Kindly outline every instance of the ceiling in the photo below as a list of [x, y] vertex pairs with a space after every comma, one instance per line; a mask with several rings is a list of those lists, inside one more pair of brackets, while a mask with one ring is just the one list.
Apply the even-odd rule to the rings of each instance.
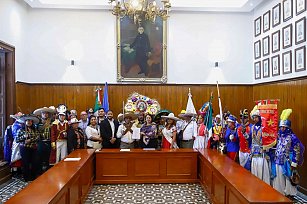
[[[170, 11], [211, 11], [232, 12], [250, 12], [265, 0], [169, 0], [172, 6]], [[41, 8], [78, 9], [102, 9], [106, 10], [112, 7], [108, 4], [109, 0], [23, 0], [26, 2], [33, 8]]]

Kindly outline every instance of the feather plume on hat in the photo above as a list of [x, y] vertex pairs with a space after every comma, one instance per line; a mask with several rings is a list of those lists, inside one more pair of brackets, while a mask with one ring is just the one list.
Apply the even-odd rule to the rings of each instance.
[[292, 109], [287, 109], [283, 110], [281, 115], [280, 116], [280, 120], [287, 120], [290, 115], [291, 115], [292, 111]]

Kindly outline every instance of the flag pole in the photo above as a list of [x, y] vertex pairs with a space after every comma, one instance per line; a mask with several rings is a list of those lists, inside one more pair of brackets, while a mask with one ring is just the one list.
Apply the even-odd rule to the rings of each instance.
[[222, 107], [220, 94], [219, 89], [219, 85], [217, 80], [217, 84], [218, 98], [220, 113], [222, 128], [224, 124], [223, 116], [223, 112]]

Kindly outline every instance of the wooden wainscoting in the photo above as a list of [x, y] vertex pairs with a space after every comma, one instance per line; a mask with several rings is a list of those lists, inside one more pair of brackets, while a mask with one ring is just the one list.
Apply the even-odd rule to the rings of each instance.
[[[116, 115], [122, 111], [123, 100], [125, 103], [129, 95], [136, 92], [158, 100], [162, 109], [168, 109], [174, 112], [175, 115], [179, 114], [181, 110], [186, 108], [188, 94], [188, 90], [190, 87], [193, 97], [193, 101], [196, 109], [200, 109], [203, 104], [209, 100], [211, 91], [213, 92], [213, 104], [214, 114], [218, 114], [218, 103], [217, 90], [215, 85], [168, 85], [146, 84], [137, 85], [127, 84], [109, 84], [109, 101], [110, 107]], [[95, 105], [95, 90], [99, 87], [103, 89], [104, 85], [83, 85], [79, 84], [75, 85], [51, 84], [36, 84], [16, 83], [17, 109], [27, 113], [31, 112], [37, 108], [52, 105], [56, 106], [61, 103], [65, 103], [69, 109], [75, 109], [79, 112]], [[242, 107], [253, 108], [252, 95], [252, 86], [244, 85], [220, 85], [220, 92], [223, 103], [222, 105], [236, 115], [239, 115], [239, 111]]]
[[[280, 99], [278, 107], [279, 111], [279, 114], [281, 114], [282, 110], [288, 108], [292, 108], [293, 111], [289, 119], [291, 120], [292, 124], [292, 128], [294, 132], [299, 138], [307, 149], [307, 138], [306, 134], [307, 130], [307, 101], [307, 79], [297, 79], [295, 80], [257, 85], [253, 86], [253, 100], [266, 99]], [[307, 162], [305, 162], [304, 162], [302, 167], [299, 168], [299, 172], [301, 177], [300, 185], [307, 190]], [[305, 161], [307, 157], [307, 152], [305, 149], [304, 155]]]

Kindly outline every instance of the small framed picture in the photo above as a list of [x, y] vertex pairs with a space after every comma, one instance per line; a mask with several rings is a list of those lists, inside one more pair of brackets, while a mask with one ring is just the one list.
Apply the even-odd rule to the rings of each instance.
[[261, 33], [261, 16], [257, 18], [254, 22], [254, 27], [255, 37], [260, 35]]
[[259, 40], [255, 42], [254, 45], [254, 58], [257, 59], [261, 57], [261, 41]]
[[282, 29], [283, 39], [283, 49], [287, 48], [292, 46], [292, 24], [289, 24], [289, 25], [285, 27]]
[[270, 28], [270, 10], [266, 12], [263, 16], [263, 33], [269, 30]]
[[280, 51], [280, 32], [279, 30], [277, 31], [273, 33], [272, 34], [272, 38], [271, 36], [272, 42], [272, 53], [274, 53]]
[[306, 50], [305, 46], [295, 49], [295, 71], [297, 72], [306, 70], [306, 60], [305, 56]]
[[306, 12], [306, 0], [296, 0], [296, 15], [298, 15], [304, 12], [305, 10]]
[[265, 59], [263, 61], [263, 78], [266, 78], [270, 76], [269, 62], [269, 58]]
[[280, 75], [280, 59], [279, 55], [276, 55], [272, 57], [271, 60], [272, 72], [272, 76], [276, 76]]
[[256, 62], [254, 65], [254, 67], [255, 79], [261, 79], [261, 62], [259, 61], [260, 62]]
[[283, 64], [283, 74], [287, 74], [292, 73], [292, 51], [288, 51], [284, 53], [283, 54], [282, 58]]
[[272, 12], [272, 27], [274, 27], [280, 24], [281, 18], [281, 5], [279, 2], [277, 5], [273, 7]]
[[284, 22], [292, 18], [293, 16], [293, 0], [283, 0], [283, 20]]
[[304, 17], [295, 22], [295, 44], [298, 44], [306, 41], [306, 18]]
[[269, 45], [269, 36], [266, 36], [268, 37], [263, 38], [262, 42], [263, 50], [263, 56], [266, 56], [270, 54]]

